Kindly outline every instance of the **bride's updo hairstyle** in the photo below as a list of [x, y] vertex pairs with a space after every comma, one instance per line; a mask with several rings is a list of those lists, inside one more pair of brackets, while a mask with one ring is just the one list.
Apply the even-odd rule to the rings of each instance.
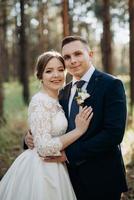
[[43, 75], [44, 70], [47, 64], [52, 58], [57, 58], [63, 65], [65, 70], [65, 65], [64, 60], [60, 53], [59, 53], [55, 51], [48, 51], [46, 52], [45, 52], [38, 57], [36, 65], [36, 75], [39, 80], [41, 80]]

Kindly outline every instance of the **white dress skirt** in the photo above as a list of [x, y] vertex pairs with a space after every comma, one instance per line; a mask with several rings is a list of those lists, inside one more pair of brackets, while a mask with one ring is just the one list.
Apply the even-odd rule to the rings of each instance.
[[18, 156], [2, 179], [0, 183], [0, 200], [76, 200], [75, 194], [71, 184], [67, 169], [65, 163], [52, 163], [44, 162], [39, 155], [44, 156], [56, 156], [60, 155], [60, 150], [62, 149], [62, 145], [59, 138], [60, 135], [65, 134], [67, 126], [67, 121], [65, 117], [64, 113], [58, 101], [50, 97], [46, 93], [39, 92], [35, 95], [34, 95], [30, 103], [28, 111], [28, 119], [30, 128], [34, 138], [34, 145], [36, 147], [32, 150], [28, 149]]

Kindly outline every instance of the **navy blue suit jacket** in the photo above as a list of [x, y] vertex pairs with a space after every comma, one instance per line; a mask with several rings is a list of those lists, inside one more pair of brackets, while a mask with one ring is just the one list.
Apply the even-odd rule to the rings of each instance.
[[[81, 180], [84, 187], [91, 188], [89, 189], [91, 193], [97, 192], [103, 193], [107, 191], [109, 193], [115, 191], [119, 192], [126, 191], [127, 187], [125, 177], [125, 171], [122, 157], [120, 147], [124, 134], [126, 121], [126, 98], [124, 88], [122, 82], [118, 79], [112, 76], [102, 72], [95, 70], [89, 82], [87, 87], [87, 91], [91, 96], [85, 100], [84, 105], [91, 106], [93, 109], [93, 117], [88, 129], [84, 135], [66, 149], [66, 153], [69, 163], [69, 170], [74, 169], [78, 169], [78, 175]], [[66, 117], [68, 118], [68, 103], [70, 94], [71, 86], [71, 82], [60, 92], [60, 102], [65, 112]]]

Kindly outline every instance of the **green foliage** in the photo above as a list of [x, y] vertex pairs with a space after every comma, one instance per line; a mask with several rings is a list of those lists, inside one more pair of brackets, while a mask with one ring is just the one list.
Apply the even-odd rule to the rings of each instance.
[[3, 126], [0, 131], [0, 177], [4, 174], [7, 168], [8, 168], [15, 158], [19, 153], [22, 148], [22, 142], [23, 134], [25, 133], [27, 125], [26, 125], [25, 121], [23, 121], [19, 119], [15, 116], [14, 118], [5, 124], [3, 124]]
[[[5, 96], [4, 105], [4, 110], [6, 122], [2, 124], [2, 126], [0, 130], [0, 177], [2, 177], [2, 176], [11, 164], [16, 157], [23, 149], [23, 138], [28, 128], [27, 121], [27, 108], [23, 102], [22, 95], [22, 89], [21, 85], [17, 82], [12, 82], [8, 83], [4, 83], [4, 92]], [[34, 77], [30, 79], [30, 83], [31, 93], [34, 94], [38, 89], [38, 85], [37, 81], [34, 81]]]
[[15, 115], [20, 115], [21, 113], [21, 116], [24, 109], [24, 105], [21, 93], [22, 93], [22, 88], [20, 84], [16, 82], [12, 82], [10, 83], [5, 83], [4, 85], [5, 97], [4, 106], [4, 110], [6, 117], [11, 118]]
[[[21, 84], [20, 84], [16, 81], [17, 82], [13, 82], [5, 83], [4, 86], [4, 92], [5, 96], [4, 105], [4, 111], [5, 115], [8, 120], [13, 118], [15, 115], [15, 117], [20, 119], [21, 118], [26, 118], [26, 112], [27, 108], [24, 103], [23, 101], [22, 94], [22, 88]], [[37, 80], [33, 80], [35, 79], [32, 77], [30, 79], [30, 85], [31, 93], [32, 95], [39, 89]]]

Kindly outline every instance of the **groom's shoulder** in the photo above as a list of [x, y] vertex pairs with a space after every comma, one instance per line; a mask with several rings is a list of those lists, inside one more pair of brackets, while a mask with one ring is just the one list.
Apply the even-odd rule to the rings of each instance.
[[119, 78], [115, 76], [105, 72], [97, 70], [98, 72], [98, 74], [100, 74], [102, 80], [105, 82], [105, 81], [110, 83], [115, 81], [116, 80], [122, 81], [118, 79]]
[[104, 87], [107, 88], [121, 86], [122, 87], [123, 86], [124, 88], [123, 83], [118, 77], [117, 77], [113, 75], [109, 74], [108, 73], [97, 70], [98, 75], [100, 75], [100, 79], [101, 81], [99, 83], [100, 87]]

